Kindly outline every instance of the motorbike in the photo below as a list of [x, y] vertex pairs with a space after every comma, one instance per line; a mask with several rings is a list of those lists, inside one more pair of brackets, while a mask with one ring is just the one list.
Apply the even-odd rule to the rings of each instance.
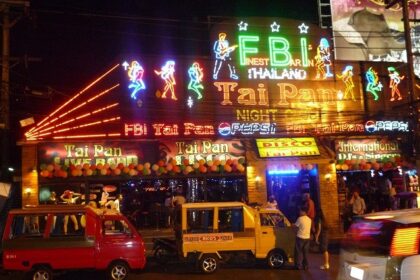
[[177, 260], [178, 258], [178, 252], [176, 244], [176, 240], [171, 239], [167, 238], [155, 238], [157, 239], [153, 239], [153, 255], [156, 261], [161, 264], [165, 264], [172, 260]]

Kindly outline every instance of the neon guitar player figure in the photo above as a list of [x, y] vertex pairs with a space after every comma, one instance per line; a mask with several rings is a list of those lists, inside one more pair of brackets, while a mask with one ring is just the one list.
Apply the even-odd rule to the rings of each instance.
[[219, 72], [224, 62], [226, 62], [228, 66], [230, 73], [230, 78], [234, 79], [238, 79], [236, 72], [235, 66], [231, 64], [231, 60], [230, 53], [234, 51], [238, 46], [236, 45], [229, 46], [229, 42], [226, 39], [226, 33], [219, 33], [219, 38], [215, 43], [213, 49], [216, 56], [213, 73], [213, 79], [217, 79], [218, 77]]

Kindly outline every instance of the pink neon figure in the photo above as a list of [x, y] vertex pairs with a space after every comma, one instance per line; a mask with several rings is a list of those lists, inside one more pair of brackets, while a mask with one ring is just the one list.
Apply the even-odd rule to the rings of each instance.
[[394, 101], [395, 99], [395, 95], [399, 96], [398, 97], [397, 100], [402, 100], [402, 97], [398, 87], [401, 81], [402, 80], [403, 80], [405, 76], [400, 76], [399, 74], [394, 67], [388, 67], [390, 82], [389, 86], [391, 89], [391, 97], [390, 101]]
[[173, 100], [177, 100], [177, 98], [175, 94], [175, 91], [174, 86], [176, 83], [174, 76], [175, 68], [175, 62], [171, 60], [170, 60], [165, 63], [165, 65], [161, 67], [161, 71], [159, 71], [155, 70], [154, 72], [158, 75], [165, 81], [165, 85], [161, 98], [166, 98], [166, 94], [169, 89], [171, 92], [171, 97]]

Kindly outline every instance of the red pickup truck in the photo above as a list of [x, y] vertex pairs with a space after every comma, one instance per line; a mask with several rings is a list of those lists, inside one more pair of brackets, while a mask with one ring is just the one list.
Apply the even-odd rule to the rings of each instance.
[[122, 214], [112, 210], [97, 209], [86, 206], [70, 205], [62, 205], [58, 206], [42, 206], [13, 210], [9, 212], [2, 240], [3, 258], [3, 268], [7, 271], [19, 271], [30, 272], [33, 279], [52, 280], [54, 271], [60, 270], [85, 269], [106, 270], [108, 279], [120, 280], [127, 279], [129, 271], [143, 269], [146, 263], [144, 242], [138, 232]]

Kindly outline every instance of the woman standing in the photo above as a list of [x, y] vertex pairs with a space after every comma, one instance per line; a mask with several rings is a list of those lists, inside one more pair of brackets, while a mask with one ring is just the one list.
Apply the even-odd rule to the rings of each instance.
[[320, 266], [320, 269], [324, 270], [328, 270], [330, 267], [329, 262], [328, 241], [328, 227], [326, 223], [325, 218], [323, 214], [322, 209], [320, 209], [316, 218], [315, 219], [316, 225], [315, 241], [319, 246], [320, 251], [323, 255], [324, 260], [324, 264]]

